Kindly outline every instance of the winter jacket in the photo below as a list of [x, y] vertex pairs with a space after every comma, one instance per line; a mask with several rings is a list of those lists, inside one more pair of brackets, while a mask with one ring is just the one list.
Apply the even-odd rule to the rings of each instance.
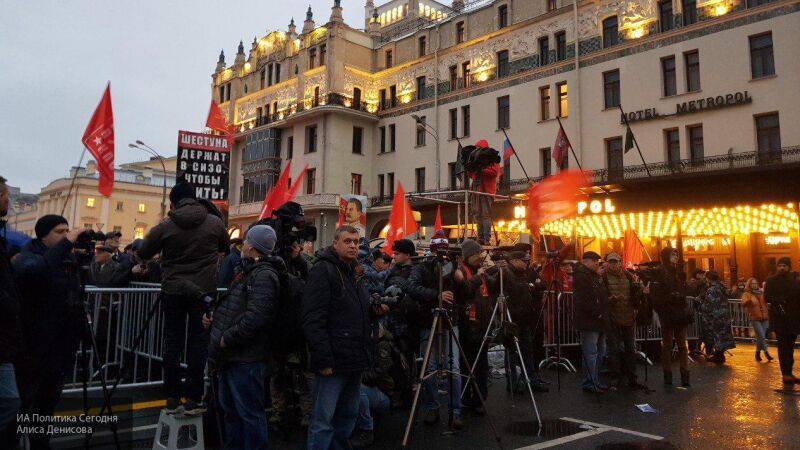
[[[419, 304], [419, 312], [413, 318], [415, 325], [422, 329], [430, 329], [433, 321], [433, 309], [439, 306], [439, 282], [434, 262], [427, 262], [414, 265], [409, 278], [406, 291], [411, 298]], [[463, 309], [458, 306], [463, 306], [464, 300], [461, 296], [455, 296], [453, 304], [443, 303], [443, 306], [451, 312], [451, 319], [456, 327], [459, 323], [460, 313], [457, 309]], [[454, 291], [453, 276], [449, 275], [443, 279], [443, 291]]]
[[358, 282], [365, 287], [369, 295], [376, 294], [382, 295], [384, 291], [384, 283], [390, 271], [386, 270], [379, 272], [369, 263], [362, 263], [363, 272]]
[[633, 278], [627, 271], [623, 270], [618, 274], [607, 272], [603, 275], [603, 281], [609, 293], [609, 310], [611, 323], [622, 326], [632, 326], [636, 325], [636, 314], [639, 306], [643, 299], [643, 295], [639, 285], [635, 283]]
[[394, 285], [399, 287], [405, 291], [408, 286], [408, 281], [414, 268], [414, 264], [406, 264], [400, 265], [394, 264], [389, 270], [384, 284], [384, 288]]
[[341, 260], [330, 246], [321, 252], [310, 272], [306, 285], [302, 313], [302, 328], [309, 346], [311, 368], [315, 373], [325, 368], [332, 368], [334, 374], [358, 373], [368, 369], [370, 362], [369, 348], [370, 344], [370, 321], [368, 295], [365, 289], [357, 284], [354, 272], [354, 264], [349, 264]]
[[80, 283], [77, 262], [72, 254], [73, 244], [65, 238], [53, 247], [48, 249], [38, 238], [32, 241], [24, 247], [13, 263], [13, 270], [19, 294], [23, 342], [25, 350], [25, 366], [32, 370], [62, 371], [67, 369], [73, 360], [77, 346], [83, 311], [79, 295]]
[[750, 320], [757, 321], [763, 321], [768, 320], [768, 306], [764, 298], [763, 293], [754, 293], [750, 291], [747, 291], [743, 293], [741, 300], [741, 304], [744, 308]]
[[494, 307], [495, 299], [490, 296], [489, 283], [489, 276], [480, 277], [476, 275], [477, 270], [463, 263], [459, 267], [465, 278], [461, 283], [456, 282], [454, 292], [458, 304], [465, 304], [464, 313], [459, 321], [464, 341], [472, 343], [480, 342], [488, 327]]
[[[13, 363], [22, 348], [22, 339], [20, 323], [20, 307], [17, 289], [13, 278], [11, 265], [8, 253], [6, 240], [4, 236], [0, 236], [0, 363]], [[4, 225], [0, 230], [5, 231]]]
[[573, 275], [573, 293], [575, 312], [575, 326], [578, 331], [586, 331], [607, 332], [609, 325], [608, 298], [607, 291], [599, 274], [591, 270], [582, 264], [576, 264]]
[[394, 392], [395, 384], [394, 380], [392, 376], [394, 361], [393, 357], [392, 336], [389, 332], [384, 331], [384, 335], [380, 337], [378, 342], [375, 363], [363, 374], [362, 383], [367, 386], [372, 387], [376, 387], [388, 396], [392, 396]]
[[677, 329], [685, 327], [694, 321], [691, 309], [689, 309], [685, 293], [686, 289], [685, 283], [682, 276], [678, 273], [676, 269], [668, 265], [662, 263], [662, 267], [658, 270], [658, 279], [651, 283], [651, 297], [653, 301], [653, 306], [658, 315], [662, 328], [666, 327]]
[[784, 274], [776, 274], [766, 280], [764, 299], [769, 305], [769, 319], [771, 328], [778, 333], [792, 334], [800, 333], [800, 285], [798, 285], [798, 276], [796, 272]]
[[[536, 281], [536, 273], [530, 270], [520, 272], [515, 270], [510, 267], [506, 267], [503, 273], [504, 278], [503, 282], [508, 308], [514, 323], [526, 327], [531, 327], [536, 325], [541, 308], [542, 291], [534, 291], [534, 287], [530, 285]], [[499, 293], [499, 278], [494, 278], [490, 285], [493, 293]]]
[[94, 260], [90, 263], [87, 283], [99, 287], [121, 287], [127, 285], [130, 279], [129, 272], [132, 265], [129, 259], [121, 262], [121, 263], [109, 258], [107, 263], [101, 266]]
[[[497, 181], [501, 171], [500, 167], [498, 163], [494, 163], [480, 172], [480, 183], [478, 187], [478, 191], [494, 195], [496, 194], [497, 188]], [[470, 173], [470, 177], [474, 179], [475, 175]]]
[[232, 247], [230, 251], [223, 259], [220, 265], [217, 282], [217, 287], [221, 288], [225, 288], [230, 286], [241, 262], [241, 256], [239, 251]]
[[[265, 257], [257, 261], [245, 260], [243, 272], [235, 278], [227, 294], [223, 297], [214, 311], [210, 334], [209, 357], [220, 365], [232, 362], [255, 362], [265, 360], [268, 345], [267, 332], [274, 327], [280, 287], [278, 272], [285, 269], [283, 261], [276, 257]], [[221, 349], [220, 342], [224, 339], [225, 347]]]
[[207, 208], [194, 199], [185, 199], [180, 201], [175, 209], [169, 212], [169, 217], [151, 229], [144, 240], [138, 254], [141, 259], [146, 260], [161, 252], [162, 292], [171, 295], [182, 295], [179, 281], [193, 283], [203, 292], [208, 293], [214, 292], [216, 288], [218, 254], [228, 251], [228, 237], [222, 220], [208, 212]]

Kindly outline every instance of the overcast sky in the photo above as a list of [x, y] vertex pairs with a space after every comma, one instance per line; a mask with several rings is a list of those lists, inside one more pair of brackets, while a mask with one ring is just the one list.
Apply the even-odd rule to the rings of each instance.
[[[38, 193], [49, 181], [66, 175], [69, 167], [76, 164], [82, 150], [81, 137], [107, 82], [111, 81], [117, 163], [144, 159], [145, 153], [128, 147], [128, 143], [141, 139], [167, 156], [176, 153], [177, 130], [202, 131], [211, 94], [210, 83], [220, 49], [224, 49], [227, 63], [233, 62], [239, 40], [243, 38], [247, 52], [254, 36], [264, 36], [268, 30], [284, 30], [293, 16], [300, 32], [307, 8], [310, 3], [318, 26], [328, 21], [333, 0], [247, 0], [227, 1], [195, 0], [191, 1], [121, 0], [6, 0], [1, 2], [4, 20], [0, 30], [0, 80], [3, 91], [0, 112], [0, 175], [9, 179], [9, 185], [22, 187], [23, 192]], [[342, 0], [345, 19], [352, 27], [363, 28], [364, 0]]]

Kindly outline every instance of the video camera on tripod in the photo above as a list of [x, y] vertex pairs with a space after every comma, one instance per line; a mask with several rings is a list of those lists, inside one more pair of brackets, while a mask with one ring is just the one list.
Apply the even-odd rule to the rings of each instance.
[[97, 242], [105, 241], [107, 238], [105, 234], [101, 232], [96, 232], [91, 229], [87, 229], [78, 235], [74, 244], [75, 253], [81, 266], [89, 264], [92, 260]]
[[482, 170], [489, 167], [493, 164], [500, 163], [501, 159], [499, 153], [496, 149], [489, 147], [477, 147], [474, 145], [468, 145], [461, 148], [459, 159], [462, 163], [465, 172], [470, 173], [478, 173]]
[[301, 241], [316, 241], [317, 231], [316, 227], [308, 224], [305, 220], [303, 208], [298, 203], [290, 201], [284, 204], [272, 213], [272, 217], [267, 219], [262, 219], [255, 223], [258, 224], [269, 225], [275, 231], [277, 239], [275, 248], [274, 250], [275, 254], [280, 254], [286, 249], [290, 247], [293, 242]]
[[400, 287], [395, 285], [392, 285], [385, 289], [383, 296], [377, 293], [373, 293], [370, 300], [370, 305], [373, 307], [378, 307], [385, 305], [391, 308], [399, 304], [402, 299], [405, 295]]

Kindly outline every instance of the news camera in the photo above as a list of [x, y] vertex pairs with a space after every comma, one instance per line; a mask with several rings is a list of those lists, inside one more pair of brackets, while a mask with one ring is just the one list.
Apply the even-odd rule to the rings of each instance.
[[501, 159], [498, 150], [488, 147], [484, 147], [480, 148], [473, 145], [469, 145], [461, 148], [461, 153], [459, 157], [463, 164], [464, 170], [468, 173], [477, 173], [484, 169], [489, 167], [493, 164], [500, 163]]
[[315, 226], [309, 224], [305, 221], [304, 212], [301, 206], [295, 202], [287, 202], [272, 213], [272, 217], [267, 219], [261, 219], [256, 224], [268, 225], [273, 228], [276, 234], [277, 240], [274, 252], [278, 254], [291, 247], [291, 243], [306, 241], [316, 241], [317, 231]]
[[76, 252], [80, 265], [85, 265], [91, 262], [97, 242], [105, 241], [107, 238], [105, 234], [101, 232], [96, 232], [90, 229], [87, 229], [78, 235], [73, 246]]
[[393, 285], [385, 289], [383, 297], [377, 293], [373, 293], [370, 300], [371, 306], [376, 308], [385, 305], [391, 308], [400, 303], [404, 295], [401, 287]]

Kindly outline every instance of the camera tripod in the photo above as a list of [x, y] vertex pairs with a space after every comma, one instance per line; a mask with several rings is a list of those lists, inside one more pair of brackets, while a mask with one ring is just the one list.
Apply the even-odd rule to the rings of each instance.
[[[447, 373], [449, 385], [448, 399], [449, 423], [452, 424], [454, 414], [452, 401], [454, 394], [454, 386], [453, 377], [465, 377], [468, 383], [472, 384], [478, 395], [482, 406], [486, 409], [485, 401], [479, 389], [473, 373], [473, 369], [467, 358], [457, 334], [453, 331], [454, 325], [449, 312], [444, 306], [442, 296], [444, 280], [443, 267], [443, 256], [437, 256], [435, 263], [436, 272], [438, 279], [438, 307], [434, 309], [434, 317], [432, 322], [430, 335], [427, 341], [419, 376], [414, 382], [414, 396], [406, 425], [402, 443], [402, 448], [407, 448], [419, 401], [419, 397], [425, 381], [429, 378], [443, 372]], [[453, 342], [458, 348], [458, 357], [468, 365], [470, 375], [466, 376], [452, 370], [453, 356]], [[439, 348], [437, 354], [438, 360], [437, 369], [428, 371], [428, 366], [435, 339]], [[502, 449], [501, 438], [496, 429], [488, 410], [486, 417], [493, 435], [498, 445]], [[444, 339], [448, 340], [448, 353], [447, 358], [449, 363], [446, 367], [444, 348]]]
[[[495, 318], [499, 318], [499, 322], [496, 329], [501, 333], [505, 333], [513, 323], [512, 317], [507, 305], [504, 287], [504, 282], [503, 269], [498, 267], [500, 287], [500, 292], [498, 296], [481, 343], [476, 356], [475, 361], [470, 368], [469, 377], [474, 378], [474, 371], [478, 364], [482, 354], [484, 347], [488, 347], [488, 342], [490, 338], [490, 334], [494, 325]], [[537, 421], [541, 429], [542, 423], [537, 404], [535, 399], [517, 335], [516, 331], [511, 331], [511, 335], [524, 377], [526, 384], [533, 406]], [[509, 373], [512, 371], [516, 372], [516, 368], [511, 361], [511, 352], [504, 344], [504, 350], [507, 374], [510, 380], [516, 378]], [[514, 401], [514, 390], [516, 386], [511, 385], [512, 406]], [[465, 386], [461, 393], [462, 398], [466, 392], [467, 387]]]

